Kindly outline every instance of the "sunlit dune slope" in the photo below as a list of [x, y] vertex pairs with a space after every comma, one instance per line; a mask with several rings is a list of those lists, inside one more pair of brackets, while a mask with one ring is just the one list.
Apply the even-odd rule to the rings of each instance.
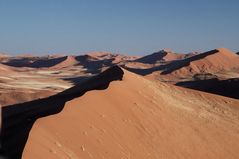
[[[161, 83], [155, 83], [137, 75], [124, 70], [124, 75], [122, 81], [112, 81], [106, 90], [95, 90], [89, 91], [82, 96], [69, 101], [65, 105], [63, 110], [58, 114], [38, 119], [33, 126], [30, 132], [23, 154], [23, 159], [32, 159], [49, 158], [53, 159], [64, 158], [69, 158], [76, 159], [80, 158], [89, 159], [114, 159], [143, 159], [147, 158], [154, 159], [162, 158], [179, 159], [191, 158], [232, 159], [239, 158], [239, 101], [228, 98], [177, 87]], [[60, 95], [72, 96], [70, 94], [77, 94], [77, 90], [81, 88], [80, 85], [71, 89]], [[106, 80], [110, 75], [104, 74]], [[51, 105], [45, 105], [46, 108]], [[91, 86], [83, 86], [87, 88]]]

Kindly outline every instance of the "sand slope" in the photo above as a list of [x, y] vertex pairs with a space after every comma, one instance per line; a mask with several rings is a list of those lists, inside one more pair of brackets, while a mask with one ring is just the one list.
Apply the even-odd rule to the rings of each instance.
[[72, 66], [78, 64], [79, 63], [75, 58], [75, 56], [65, 56], [65, 59], [61, 62], [51, 67], [51, 68], [55, 69], [59, 69]]
[[[38, 119], [33, 126], [23, 153], [23, 158], [28, 159], [32, 159], [49, 158], [53, 159], [66, 158], [76, 159], [80, 158], [89, 159], [143, 159], [147, 158], [154, 159], [162, 158], [179, 159], [191, 158], [232, 159], [239, 158], [239, 101], [228, 98], [190, 90], [160, 83], [156, 84], [137, 75], [124, 71], [123, 81], [112, 81], [106, 90], [93, 90], [88, 92], [82, 96], [69, 101], [65, 105], [63, 111], [58, 114]], [[77, 90], [82, 86], [78, 86], [67, 91], [64, 95], [77, 94]], [[109, 74], [105, 74], [104, 77], [108, 78]], [[51, 105], [45, 105], [46, 108]]]
[[154, 54], [147, 55], [135, 60], [137, 62], [139, 62], [147, 64], [156, 64], [156, 63], [161, 61], [161, 62], [165, 61], [165, 62], [177, 60], [183, 59], [187, 57], [190, 57], [194, 55], [193, 53], [191, 54], [183, 54], [175, 53], [168, 49], [163, 49], [165, 50], [162, 50], [158, 52], [152, 53]]
[[8, 66], [5, 65], [0, 63], [0, 74], [9, 73], [10, 73], [14, 72], [12, 67]]
[[172, 72], [179, 74], [198, 73], [206, 72], [209, 73], [213, 73], [221, 71], [230, 71], [234, 69], [234, 70], [239, 68], [239, 58], [236, 54], [229, 50], [224, 48], [220, 48], [218, 49], [213, 50], [200, 54], [196, 55], [192, 57], [181, 61], [177, 63], [173, 63], [168, 66], [169, 67], [165, 72], [164, 70], [163, 74], [173, 73]]

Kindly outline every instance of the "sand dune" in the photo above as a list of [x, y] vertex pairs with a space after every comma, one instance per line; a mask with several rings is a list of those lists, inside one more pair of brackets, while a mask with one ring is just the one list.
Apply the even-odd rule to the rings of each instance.
[[5, 64], [9, 66], [18, 67], [29, 67], [36, 68], [51, 67], [60, 63], [67, 59], [67, 56], [56, 57], [54, 56], [44, 56], [40, 57], [32, 56], [24, 56], [26, 55], [22, 56], [10, 57], [6, 62], [2, 62]]
[[63, 111], [57, 115], [40, 119], [35, 124], [31, 132], [23, 154], [23, 158], [40, 158], [42, 153], [49, 158], [69, 157], [74, 158], [178, 158], [235, 158], [239, 157], [237, 151], [239, 147], [238, 122], [239, 112], [238, 101], [202, 93], [186, 90], [163, 84], [158, 85], [134, 74], [124, 71], [123, 81], [112, 82], [107, 90], [99, 91], [92, 91], [79, 98], [67, 102]]
[[68, 67], [73, 66], [79, 63], [75, 58], [75, 56], [65, 56], [65, 59], [61, 62], [51, 67], [51, 68], [56, 69], [64, 68]]
[[27, 57], [23, 56], [17, 56], [13, 57], [8, 57], [7, 59], [1, 60], [1, 64], [2, 63], [9, 66], [16, 67], [30, 67], [30, 66], [32, 63], [33, 62], [38, 59], [39, 59], [39, 57], [25, 56]]
[[108, 67], [113, 65], [113, 62], [114, 58], [104, 59], [99, 59], [98, 57], [89, 55], [82, 55], [80, 56], [76, 56], [76, 60], [79, 62], [79, 66], [80, 65], [87, 69], [87, 72], [93, 73], [93, 74], [101, 72], [101, 69], [107, 66]]
[[[191, 56], [184, 59], [169, 62], [169, 63], [153, 66], [149, 67], [145, 69], [142, 69], [135, 64], [133, 67], [124, 67], [129, 70], [142, 75], [148, 75], [155, 72], [160, 71], [161, 75], [174, 74], [180, 77], [181, 76], [192, 76], [193, 74], [200, 73], [217, 73], [221, 71], [237, 71], [239, 67], [239, 57], [234, 53], [227, 49], [223, 48], [218, 48], [220, 49], [215, 49], [204, 53], [198, 54], [191, 54]], [[148, 59], [148, 57], [152, 64], [153, 63], [157, 61], [152, 61], [152, 59], [156, 60], [158, 59], [153, 56], [149, 55], [142, 58]], [[163, 54], [158, 54], [161, 55]]]
[[168, 66], [169, 67], [165, 72], [164, 70], [163, 74], [173, 73], [172, 72], [180, 74], [195, 73], [200, 73], [204, 72], [211, 73], [222, 71], [228, 71], [239, 68], [239, 57], [237, 56], [231, 51], [227, 49], [223, 48], [219, 48], [219, 49], [212, 50], [186, 59], [181, 61], [178, 63], [173, 63]]
[[[193, 76], [196, 74], [201, 74], [210, 73], [219, 77], [219, 78], [224, 80], [232, 78], [238, 78], [239, 71], [238, 60], [238, 56], [226, 49], [216, 49], [214, 50], [200, 54], [196, 53], [184, 54], [176, 54], [169, 50], [163, 50], [154, 54], [142, 57], [114, 54], [107, 52], [94, 52], [86, 55], [74, 56], [53, 55], [43, 56], [39, 56], [25, 55], [13, 57], [11, 56], [6, 56], [1, 62], [0, 69], [1, 76], [0, 77], [0, 93], [2, 93], [6, 90], [11, 90], [6, 95], [0, 94], [5, 99], [10, 99], [6, 98], [10, 92], [14, 93], [14, 91], [19, 92], [17, 89], [24, 87], [24, 88], [28, 87], [27, 81], [29, 81], [31, 89], [35, 89], [33, 87], [41, 85], [40, 89], [46, 90], [43, 85], [46, 84], [47, 89], [55, 93], [63, 90], [58, 87], [61, 82], [65, 83], [76, 84], [89, 76], [99, 73], [115, 64], [117, 64], [129, 70], [138, 74], [147, 76], [147, 78], [159, 81], [169, 82], [173, 84], [180, 82], [193, 80]], [[2, 78], [7, 78], [9, 74], [5, 76], [5, 72], [14, 73], [14, 77], [9, 77], [16, 81], [20, 81], [22, 82], [9, 83], [9, 81]], [[4, 105], [12, 103], [5, 100]], [[21, 77], [20, 76], [29, 76], [29, 78]], [[55, 84], [47, 80], [52, 80]], [[25, 100], [30, 98], [21, 98]], [[11, 101], [15, 101], [12, 98]], [[23, 103], [23, 100], [19, 101]]]
[[81, 55], [79, 56], [52, 56], [32, 57], [15, 57], [11, 59], [10, 59], [6, 62], [4, 62], [4, 64], [15, 67], [25, 67], [38, 68], [42, 68], [55, 69], [64, 68], [76, 65], [81, 65], [87, 67], [87, 68], [91, 66], [88, 65], [92, 65], [91, 69], [95, 66], [97, 65], [98, 70], [100, 66], [104, 64], [104, 62], [111, 60], [112, 59], [101, 59], [95, 56], [87, 55]]
[[147, 77], [154, 80], [159, 81], [169, 82], [173, 84], [177, 83], [177, 82], [193, 80], [193, 76], [197, 74], [207, 74], [207, 73], [218, 76], [221, 80], [222, 79], [238, 78], [239, 72], [239, 58], [236, 54], [229, 50], [224, 48], [215, 49], [204, 53], [199, 53], [201, 54], [196, 53], [190, 57], [184, 59], [158, 64], [157, 65], [151, 64], [143, 65], [139, 63], [130, 62], [123, 66], [126, 69], [130, 71]]
[[[215, 95], [185, 89], [162, 83], [155, 83], [137, 75], [121, 69], [116, 66], [86, 81], [55, 96], [48, 98], [23, 104], [3, 108], [3, 146], [7, 155], [9, 153], [16, 158], [19, 157], [27, 139], [23, 154], [23, 158], [58, 158], [129, 158], [133, 159], [148, 158], [156, 159], [161, 158], [238, 158], [239, 138], [239, 101], [232, 99]], [[113, 81], [121, 79], [123, 81]], [[29, 139], [27, 137], [30, 130]]]
[[1, 136], [2, 145], [0, 153], [2, 157], [3, 153], [7, 157], [16, 159], [21, 158], [21, 154], [28, 136], [28, 134], [32, 126], [36, 119], [53, 114], [58, 113], [63, 109], [65, 102], [77, 97], [81, 96], [88, 91], [96, 89], [104, 89], [108, 87], [109, 83], [113, 80], [122, 80], [123, 71], [118, 67], [113, 67], [105, 71], [99, 75], [91, 78], [89, 80], [81, 82], [81, 84], [56, 95], [46, 98], [34, 101], [3, 107], [2, 112], [2, 119], [3, 125], [2, 123]]
[[87, 54], [87, 55], [95, 58], [100, 60], [107, 59], [111, 59], [113, 55], [112, 53], [108, 52], [91, 52]]
[[132, 61], [137, 59], [141, 57], [139, 56], [133, 56], [118, 54], [114, 54], [107, 52], [94, 52], [87, 54], [89, 55], [99, 59], [100, 60], [107, 60], [112, 59], [112, 63], [117, 64], [121, 63], [122, 62]]
[[37, 68], [48, 67], [52, 67], [66, 60], [67, 60], [67, 56], [63, 56], [65, 57], [50, 58], [42, 59], [37, 60], [32, 63], [31, 63], [29, 67]]
[[[0, 157], [18, 158], [31, 159], [49, 158], [53, 159], [64, 158], [103, 158], [149, 159], [168, 158], [223, 158], [239, 158], [239, 100], [233, 98], [238, 98], [238, 79], [227, 79], [232, 75], [238, 77], [239, 69], [239, 56], [227, 49], [221, 48], [202, 53], [176, 54], [169, 50], [164, 50], [144, 57], [128, 56], [110, 53], [98, 52], [77, 56], [50, 56], [36, 57], [32, 56], [14, 57], [6, 57], [0, 64], [0, 104], [5, 105], [21, 102], [25, 103], [3, 106], [2, 111], [1, 144]], [[196, 91], [163, 83], [158, 80], [169, 82], [175, 79], [177, 85], [200, 90]], [[129, 70], [147, 76], [143, 77], [127, 71], [114, 64], [119, 64]], [[219, 95], [200, 92], [201, 91], [214, 93]], [[182, 79], [183, 82], [178, 83], [177, 79]], [[220, 95], [226, 95], [232, 98], [224, 97]], [[26, 102], [34, 99], [38, 100]], [[158, 78], [150, 78], [156, 76]], [[63, 90], [63, 92], [55, 94]]]
[[135, 62], [139, 62], [149, 64], [155, 64], [159, 62], [165, 62], [177, 60], [183, 59], [187, 57], [190, 57], [194, 55], [194, 53], [186, 54], [181, 54], [175, 53], [168, 49], [163, 49], [165, 50], [162, 50], [158, 52], [152, 53], [154, 54], [147, 55], [138, 59], [135, 60]]

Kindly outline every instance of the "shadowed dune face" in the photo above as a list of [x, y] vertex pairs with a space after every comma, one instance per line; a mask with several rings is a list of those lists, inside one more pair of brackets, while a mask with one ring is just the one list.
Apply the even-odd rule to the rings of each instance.
[[62, 62], [67, 59], [67, 56], [62, 57], [50, 59], [45, 59], [47, 60], [42, 59], [34, 61], [29, 67], [37, 68], [46, 67], [52, 67]]
[[143, 63], [154, 64], [158, 62], [156, 61], [159, 61], [163, 59], [163, 56], [164, 58], [167, 54], [168, 53], [164, 51], [161, 51], [154, 53], [150, 55], [145, 56], [134, 61]]
[[233, 98], [238, 99], [239, 99], [239, 92], [238, 94], [239, 86], [239, 79], [237, 78], [234, 79], [220, 80], [216, 78], [211, 79], [201, 80], [191, 81], [179, 82], [175, 85], [180, 86], [193, 89], [202, 91], [211, 93], [216, 94]]
[[76, 86], [56, 95], [50, 97], [21, 104], [18, 104], [5, 107], [2, 108], [2, 120], [1, 139], [2, 143], [1, 152], [5, 157], [17, 159], [17, 158], [21, 158], [21, 155], [28, 137], [28, 135], [35, 121], [39, 118], [47, 116], [58, 113], [63, 109], [66, 102], [75, 98], [81, 96], [88, 91], [96, 89], [100, 90], [101, 89], [106, 89], [111, 81], [116, 80], [121, 80], [123, 76], [123, 72], [118, 66], [114, 66], [100, 74], [85, 81]]
[[[166, 158], [220, 158], [238, 158], [239, 138], [238, 132], [239, 132], [238, 122], [239, 116], [239, 101], [232, 99], [176, 87], [162, 83], [157, 84], [134, 74], [124, 70], [123, 80], [111, 82], [108, 88], [100, 91], [94, 90], [88, 92], [82, 96], [69, 101], [65, 105], [64, 110], [58, 114], [39, 119], [34, 125], [31, 131], [25, 149], [24, 147], [23, 158], [41, 158], [42, 154], [47, 158], [55, 159], [60, 158], [121, 158], [142, 159], [147, 158], [151, 159]], [[69, 91], [61, 94], [61, 97], [74, 94], [75, 90], [69, 89]]]
[[4, 62], [4, 64], [15, 67], [29, 67], [36, 68], [47, 67], [51, 67], [67, 59], [67, 56], [63, 56], [65, 57], [52, 58], [46, 57], [26, 57], [10, 59], [6, 62]]
[[81, 55], [83, 56], [78, 56], [77, 55], [76, 60], [79, 61], [79, 65], [81, 65], [85, 68], [87, 68], [87, 72], [94, 73], [99, 73], [101, 68], [105, 67], [103, 66], [107, 66], [109, 67], [113, 65], [113, 62], [114, 58], [99, 60], [98, 58], [92, 56], [86, 55]]
[[2, 62], [6, 65], [16, 67], [26, 67], [30, 65], [31, 59], [25, 58], [22, 58], [18, 59], [10, 59], [6, 62]]
[[190, 56], [190, 54], [180, 54], [174, 53], [168, 50], [162, 50], [158, 52], [156, 52], [154, 53], [140, 58], [135, 60], [135, 62], [137, 62], [149, 64], [155, 64], [161, 61], [161, 62], [168, 61], [172, 61], [182, 59], [188, 56]]

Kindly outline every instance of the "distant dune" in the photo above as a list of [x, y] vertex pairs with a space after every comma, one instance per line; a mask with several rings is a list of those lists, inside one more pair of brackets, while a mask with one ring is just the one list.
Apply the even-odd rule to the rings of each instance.
[[14, 67], [25, 67], [40, 68], [44, 68], [52, 67], [66, 60], [67, 58], [67, 56], [56, 57], [54, 56], [44, 56], [40, 57], [28, 56], [18, 56], [14, 57], [10, 57], [6, 62], [3, 62], [3, 64]]
[[115, 54], [108, 52], [93, 52], [88, 54], [88, 55], [92, 56], [99, 59], [99, 60], [110, 59], [114, 59], [114, 63], [122, 62], [123, 61], [128, 61], [126, 60], [130, 61], [134, 60], [140, 57], [141, 56], [132, 56], [120, 54]]
[[82, 55], [80, 56], [76, 56], [76, 60], [79, 62], [79, 66], [80, 65], [87, 69], [88, 72], [93, 73], [97, 73], [102, 72], [100, 71], [103, 67], [108, 66], [108, 67], [113, 65], [113, 62], [114, 58], [104, 59], [100, 59], [97, 57], [89, 55]]
[[51, 67], [51, 68], [56, 69], [64, 68], [68, 67], [73, 66], [79, 63], [76, 59], [75, 56], [65, 56], [63, 61], [60, 62]]
[[185, 59], [178, 63], [174, 63], [170, 64], [168, 69], [162, 73], [166, 74], [174, 72], [181, 74], [190, 73], [200, 73], [204, 72], [211, 73], [219, 71], [225, 70], [229, 71], [230, 70], [239, 68], [239, 57], [229, 50], [224, 48], [223, 48], [213, 50]]
[[6, 56], [4, 56], [4, 60], [2, 59], [1, 61], [1, 55], [0, 58], [0, 62], [6, 65], [16, 67], [21, 67], [42, 68], [63, 68], [72, 66], [78, 64], [82, 64], [83, 65], [92, 62], [94, 66], [97, 60], [98, 62], [96, 63], [103, 63], [107, 61], [112, 61], [112, 63], [119, 63], [123, 61], [134, 60], [139, 57], [137, 56], [129, 56], [117, 54], [108, 53], [104, 52], [94, 52], [85, 55], [73, 56], [69, 55], [69, 56], [60, 55], [42, 56], [24, 55], [12, 57]]
[[52, 67], [68, 59], [67, 58], [66, 56], [62, 57], [55, 58], [45, 59], [40, 59], [35, 61], [28, 66], [30, 67], [38, 68], [47, 67]]
[[[192, 53], [191, 55], [179, 60], [169, 62], [165, 64], [163, 63], [159, 65], [153, 66], [155, 65], [148, 66], [148, 68], [144, 68], [139, 64], [128, 64], [124, 66], [127, 69], [133, 72], [143, 75], [148, 75], [156, 72], [160, 72], [162, 76], [163, 75], [173, 74], [179, 77], [191, 76], [197, 73], [217, 73], [221, 71], [228, 71], [237, 72], [239, 67], [239, 58], [236, 54], [229, 50], [224, 48], [218, 48], [220, 49], [215, 49], [207, 52], [198, 54], [199, 53]], [[150, 64], [154, 63], [158, 60], [156, 59], [162, 59], [158, 57], [155, 55], [164, 57], [165, 54], [160, 54], [156, 53], [156, 54], [149, 55], [141, 58], [135, 61], [151, 61]]]
[[135, 62], [139, 62], [149, 64], [155, 64], [159, 62], [165, 62], [177, 60], [183, 59], [187, 57], [190, 57], [194, 55], [193, 53], [187, 54], [181, 54], [172, 52], [171, 50], [165, 49], [166, 50], [162, 50], [158, 52], [152, 53], [154, 54], [147, 55], [135, 60]]
[[27, 58], [16, 57], [12, 58], [9, 58], [1, 61], [1, 63], [2, 63], [9, 66], [16, 67], [27, 67], [31, 64], [32, 60], [33, 59]]
[[126, 62], [133, 61], [141, 57], [139, 56], [132, 56], [120, 54], [115, 54], [107, 52], [93, 52], [88, 54], [86, 54], [97, 59], [101, 61], [107, 60], [111, 60], [112, 62], [112, 64], [124, 64]]
[[105, 67], [111, 66], [114, 64], [118, 64], [125, 61], [130, 61], [134, 60], [139, 57], [135, 56], [128, 56], [117, 54], [108, 53], [102, 52], [94, 52], [85, 55], [73, 56], [44, 56], [40, 57], [28, 56], [20, 56], [8, 58], [7, 60], [1, 61], [3, 64], [14, 67], [22, 67], [37, 68], [42, 69], [40, 68], [56, 69], [65, 68], [80, 65], [87, 69], [90, 72], [96, 73], [95, 72], [99, 73], [99, 70]]
[[137, 75], [115, 66], [98, 75], [80, 83], [80, 84], [52, 97], [22, 104], [3, 107], [3, 124], [1, 137], [3, 137], [2, 144], [5, 154], [15, 158], [19, 158], [23, 150], [23, 158], [32, 158], [36, 159], [44, 157], [53, 159], [64, 158], [123, 158], [140, 159], [148, 158], [152, 159], [165, 158], [216, 158], [220, 159], [229, 158], [239, 158], [238, 150], [239, 148], [239, 101], [224, 97], [177, 87], [163, 83], [155, 83]]
[[105, 59], [111, 59], [113, 55], [112, 53], [108, 52], [91, 52], [86, 54], [88, 55], [95, 58], [100, 60]]

